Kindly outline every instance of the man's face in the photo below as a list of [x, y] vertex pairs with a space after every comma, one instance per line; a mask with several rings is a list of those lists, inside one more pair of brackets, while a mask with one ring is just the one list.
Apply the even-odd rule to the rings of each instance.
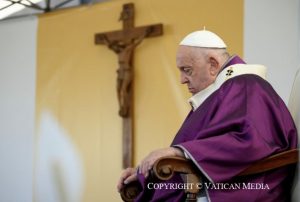
[[180, 79], [182, 84], [186, 84], [190, 93], [195, 94], [199, 92], [207, 87], [214, 81], [214, 77], [210, 75], [210, 64], [206, 59], [205, 55], [203, 54], [203, 50], [202, 50], [198, 48], [186, 46], [179, 46], [177, 53], [176, 62], [177, 62], [177, 66], [180, 72]]

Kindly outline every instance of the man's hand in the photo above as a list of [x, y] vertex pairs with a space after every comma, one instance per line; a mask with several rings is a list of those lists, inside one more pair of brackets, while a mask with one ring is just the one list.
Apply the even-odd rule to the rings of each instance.
[[184, 155], [181, 149], [176, 148], [172, 147], [167, 147], [169, 148], [165, 148], [157, 150], [156, 150], [150, 153], [147, 157], [143, 159], [139, 167], [139, 173], [143, 174], [147, 178], [149, 174], [149, 170], [152, 169], [153, 165], [154, 165], [155, 161], [162, 157], [176, 157], [176, 156], [180, 157], [184, 157]]
[[137, 180], [137, 169], [135, 168], [128, 168], [124, 170], [123, 173], [122, 173], [117, 186], [118, 192], [120, 192], [124, 185], [125, 184], [127, 184], [133, 181]]
[[[149, 170], [152, 168], [155, 161], [162, 157], [173, 157], [177, 156], [184, 157], [184, 156], [183, 152], [179, 149], [177, 148], [169, 147], [162, 149], [156, 150], [150, 153], [147, 157], [143, 159], [139, 167], [138, 168], [138, 172], [142, 174], [147, 178], [149, 174]], [[119, 192], [123, 188], [124, 184], [127, 184], [133, 181], [137, 180], [137, 169], [135, 168], [127, 168], [122, 173], [118, 183], [117, 188]]]

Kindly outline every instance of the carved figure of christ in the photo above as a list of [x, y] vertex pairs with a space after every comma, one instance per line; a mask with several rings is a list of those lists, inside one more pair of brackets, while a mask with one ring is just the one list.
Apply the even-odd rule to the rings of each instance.
[[157, 24], [139, 27], [134, 27], [134, 6], [131, 2], [130, 4], [124, 4], [120, 19], [123, 21], [123, 30], [95, 34], [95, 43], [105, 45], [116, 53], [118, 57], [117, 82], [117, 94], [119, 106], [119, 114], [123, 119], [123, 166], [124, 168], [132, 166], [133, 156], [132, 157], [133, 149], [133, 141], [132, 118], [133, 114], [132, 103], [133, 83], [134, 77], [133, 58], [134, 52], [135, 47], [141, 43], [144, 38], [157, 36], [162, 35], [162, 24]]

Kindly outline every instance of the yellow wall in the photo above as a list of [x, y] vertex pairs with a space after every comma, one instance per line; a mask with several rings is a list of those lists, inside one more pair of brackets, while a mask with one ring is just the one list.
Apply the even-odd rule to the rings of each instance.
[[[63, 127], [67, 130], [78, 149], [84, 162], [85, 178], [84, 202], [109, 201], [121, 201], [116, 191], [116, 184], [121, 170], [121, 119], [118, 115], [118, 106], [116, 94], [116, 79], [117, 59], [115, 54], [104, 46], [94, 45], [94, 34], [101, 32], [119, 29], [123, 26], [118, 20], [123, 4], [129, 1], [115, 0], [84, 7], [59, 11], [48, 14], [41, 15], [39, 19], [38, 38], [37, 106], [36, 111], [38, 123], [42, 110], [47, 109], [52, 111]], [[164, 36], [147, 39], [137, 47], [135, 55], [135, 90], [134, 98], [135, 124], [134, 128], [135, 134], [135, 165], [149, 152], [154, 149], [168, 146], [189, 109], [186, 100], [189, 96], [186, 89], [179, 84], [179, 76], [176, 69], [175, 58], [177, 45], [181, 38], [190, 32], [201, 29], [205, 26], [209, 30], [213, 31], [221, 35], [229, 47], [229, 51], [242, 55], [243, 17], [243, 1], [231, 0], [224, 1], [216, 0], [132, 0], [136, 9], [136, 26], [157, 23], [164, 23]]]

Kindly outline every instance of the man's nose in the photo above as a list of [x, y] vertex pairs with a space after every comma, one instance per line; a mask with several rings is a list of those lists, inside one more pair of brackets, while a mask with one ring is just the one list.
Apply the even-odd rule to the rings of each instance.
[[183, 74], [180, 75], [180, 80], [181, 84], [184, 84], [188, 82], [188, 81], [187, 77]]

